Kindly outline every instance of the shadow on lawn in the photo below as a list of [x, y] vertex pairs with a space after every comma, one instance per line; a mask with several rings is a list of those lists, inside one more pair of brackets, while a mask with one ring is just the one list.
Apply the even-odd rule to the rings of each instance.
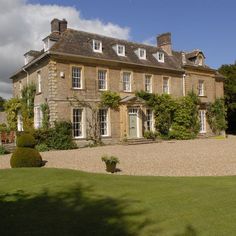
[[40, 193], [34, 194], [28, 194], [22, 191], [6, 194], [0, 194], [0, 236], [11, 235], [60, 235], [67, 236], [74, 235], [93, 236], [91, 235], [102, 236], [110, 235], [115, 236], [132, 236], [137, 235], [149, 224], [148, 220], [144, 222], [135, 222], [132, 218], [145, 213], [141, 211], [131, 212], [127, 210], [129, 204], [134, 204], [136, 203], [118, 199], [99, 197], [94, 195], [91, 189], [79, 186], [69, 191], [52, 194], [46, 190]]

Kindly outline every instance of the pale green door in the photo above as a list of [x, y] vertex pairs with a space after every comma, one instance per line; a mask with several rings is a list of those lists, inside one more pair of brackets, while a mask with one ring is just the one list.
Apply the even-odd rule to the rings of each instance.
[[130, 109], [129, 112], [129, 136], [130, 138], [134, 138], [137, 137], [137, 109]]

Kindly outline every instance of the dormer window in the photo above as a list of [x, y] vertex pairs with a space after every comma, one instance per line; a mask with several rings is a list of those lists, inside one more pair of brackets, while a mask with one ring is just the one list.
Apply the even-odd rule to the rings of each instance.
[[117, 48], [117, 55], [120, 56], [125, 56], [125, 46], [123, 45], [119, 45], [118, 43]]
[[199, 56], [198, 59], [198, 64], [199, 66], [203, 66], [204, 62], [204, 60], [202, 56]]
[[164, 53], [160, 52], [157, 52], [157, 58], [158, 62], [160, 62], [164, 63]]
[[142, 48], [139, 48], [138, 51], [139, 59], [147, 60], [146, 59], [146, 50]]
[[93, 51], [96, 52], [102, 53], [102, 42], [98, 40], [93, 40]]
[[50, 39], [50, 37], [48, 37], [43, 40], [44, 44], [44, 50], [45, 52], [49, 50], [55, 43], [57, 41]]

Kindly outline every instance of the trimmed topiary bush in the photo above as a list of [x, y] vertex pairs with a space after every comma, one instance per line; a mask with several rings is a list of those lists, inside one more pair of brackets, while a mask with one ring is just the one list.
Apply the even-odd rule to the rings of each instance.
[[42, 159], [39, 153], [36, 149], [25, 147], [17, 147], [17, 148], [13, 154], [12, 155], [10, 162], [12, 168], [25, 167], [41, 167], [42, 165]]
[[36, 140], [35, 139], [32, 135], [26, 133], [24, 134], [23, 134], [18, 137], [17, 138], [17, 147], [25, 147], [34, 148], [36, 144]]
[[41, 167], [42, 165], [42, 158], [39, 153], [34, 147], [35, 147], [35, 140], [33, 136], [29, 134], [23, 134], [17, 138], [17, 147], [13, 154], [12, 155], [10, 162], [10, 164], [12, 168], [25, 167]]

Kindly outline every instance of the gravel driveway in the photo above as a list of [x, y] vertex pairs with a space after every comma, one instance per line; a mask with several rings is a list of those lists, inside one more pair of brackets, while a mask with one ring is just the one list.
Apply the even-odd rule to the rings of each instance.
[[[121, 145], [107, 146], [91, 148], [84, 148], [76, 150], [62, 151], [53, 151], [42, 153], [42, 156], [47, 162], [45, 167], [76, 169], [89, 172], [105, 173], [105, 164], [101, 162], [101, 157], [103, 154], [114, 155], [118, 157], [120, 161], [120, 163], [117, 167], [121, 170], [115, 174], [136, 175], [174, 176], [211, 176], [236, 175], [236, 136], [230, 136], [226, 139], [203, 139], [183, 141], [167, 141], [153, 144], [133, 145], [125, 146]], [[9, 168], [9, 163], [10, 155], [0, 156], [0, 169]]]

